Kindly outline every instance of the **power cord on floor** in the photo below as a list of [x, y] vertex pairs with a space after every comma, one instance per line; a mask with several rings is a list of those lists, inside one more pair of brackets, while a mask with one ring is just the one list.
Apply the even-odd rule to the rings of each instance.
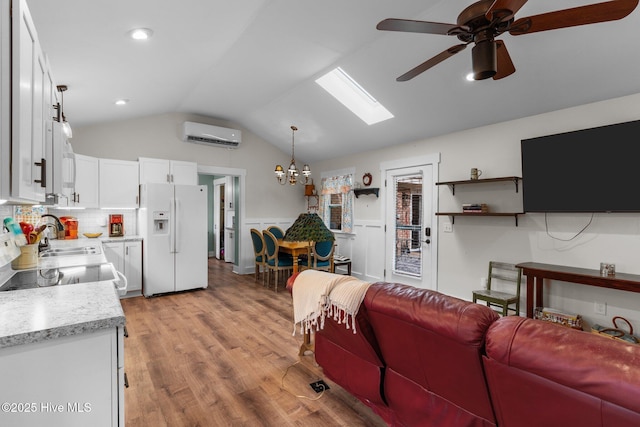
[[302, 399], [305, 399], [313, 401], [319, 400], [323, 395], [326, 390], [326, 388], [322, 387], [323, 389], [317, 397], [313, 398], [307, 396], [299, 395], [296, 394], [290, 391], [286, 388], [284, 384], [284, 380], [287, 375], [289, 370], [294, 366], [300, 363], [301, 362], [297, 361], [296, 362], [287, 367], [281, 379], [281, 388], [287, 392], [295, 397]]

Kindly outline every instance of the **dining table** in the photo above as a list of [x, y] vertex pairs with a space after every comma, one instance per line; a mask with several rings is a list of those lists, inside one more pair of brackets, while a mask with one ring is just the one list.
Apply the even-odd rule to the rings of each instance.
[[298, 257], [303, 254], [309, 254], [310, 249], [314, 242], [304, 241], [285, 241], [281, 239], [278, 239], [279, 249], [282, 252], [287, 253], [292, 255], [293, 261], [293, 273], [295, 274], [299, 271], [298, 264]]

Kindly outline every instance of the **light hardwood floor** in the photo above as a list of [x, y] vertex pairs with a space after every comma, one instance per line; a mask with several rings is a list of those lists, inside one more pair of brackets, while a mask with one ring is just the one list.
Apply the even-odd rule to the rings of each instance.
[[[242, 426], [385, 426], [384, 422], [367, 407], [338, 386], [323, 376], [312, 355], [299, 357], [298, 352], [302, 338], [299, 334], [293, 335], [291, 296], [281, 286], [277, 294], [254, 281], [253, 275], [232, 274], [231, 265], [211, 258], [209, 262], [209, 285], [207, 289], [149, 298], [139, 297], [122, 300], [129, 336], [125, 341], [125, 367], [130, 387], [125, 390], [125, 417], [127, 427]], [[331, 387], [319, 399], [308, 383], [323, 378]]]

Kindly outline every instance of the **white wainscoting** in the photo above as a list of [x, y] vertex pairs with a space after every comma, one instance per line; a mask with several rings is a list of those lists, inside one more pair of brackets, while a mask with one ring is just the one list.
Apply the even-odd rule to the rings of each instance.
[[[384, 249], [384, 242], [385, 236], [383, 223], [379, 221], [354, 221], [353, 233], [350, 237], [350, 245], [344, 245], [349, 247], [351, 251], [350, 257], [352, 261], [352, 275], [368, 282], [376, 282], [384, 280], [384, 270], [385, 266]], [[344, 255], [341, 250], [339, 240], [339, 247], [340, 253]]]

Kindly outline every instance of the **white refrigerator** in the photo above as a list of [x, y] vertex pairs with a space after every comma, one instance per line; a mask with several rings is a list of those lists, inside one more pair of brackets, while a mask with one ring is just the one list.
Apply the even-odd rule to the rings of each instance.
[[207, 218], [207, 187], [203, 185], [144, 184], [140, 188], [140, 206], [138, 214], [138, 223], [143, 239], [143, 296], [148, 297], [153, 295], [207, 287], [208, 273]]

